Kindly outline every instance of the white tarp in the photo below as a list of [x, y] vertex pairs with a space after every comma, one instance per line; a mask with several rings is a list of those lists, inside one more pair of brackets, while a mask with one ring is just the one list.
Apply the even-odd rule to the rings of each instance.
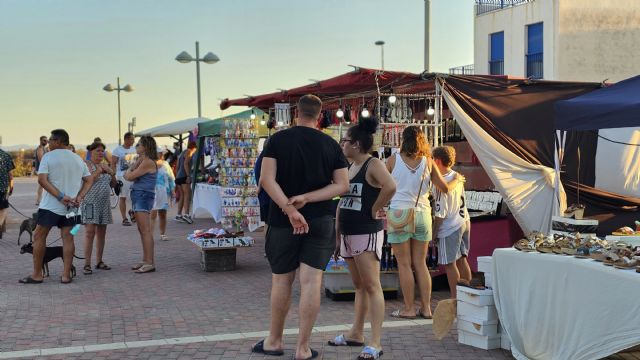
[[614, 141], [629, 144], [640, 144], [640, 128], [637, 127], [633, 128], [602, 129], [598, 131], [599, 136], [598, 140], [595, 167], [595, 186], [596, 188], [623, 195], [633, 197], [640, 197], [640, 146], [631, 146], [613, 142]]
[[[444, 89], [443, 96], [472, 149], [495, 186], [502, 196], [512, 212], [517, 222], [526, 234], [532, 231], [541, 231], [547, 234], [551, 229], [551, 216], [559, 211], [554, 188], [556, 176], [554, 169], [540, 165], [530, 164], [511, 152], [488, 134], [466, 114], [450, 94]], [[559, 182], [560, 208], [566, 208], [566, 193]]]
[[186, 133], [195, 129], [197, 129], [199, 123], [212, 120], [208, 118], [200, 117], [202, 118], [194, 118], [176, 121], [144, 130], [135, 133], [136, 136], [150, 136], [157, 137], [170, 136], [174, 136]]

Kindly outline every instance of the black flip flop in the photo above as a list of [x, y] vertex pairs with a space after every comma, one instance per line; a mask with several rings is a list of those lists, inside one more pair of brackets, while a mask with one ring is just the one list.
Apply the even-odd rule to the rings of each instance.
[[61, 276], [60, 282], [63, 284], [69, 284], [73, 282], [73, 278], [71, 278], [67, 281], [64, 281]]
[[312, 349], [310, 349], [312, 355], [309, 357], [302, 359], [297, 359], [294, 354], [292, 357], [293, 360], [309, 360], [317, 358], [319, 354], [316, 350]]
[[252, 352], [255, 353], [261, 353], [265, 355], [274, 356], [280, 356], [284, 355], [284, 351], [282, 350], [268, 350], [264, 349], [264, 339], [256, 343], [252, 348]]
[[19, 280], [19, 283], [26, 284], [39, 284], [43, 283], [43, 280], [36, 280], [31, 277], [32, 276], [28, 276]]

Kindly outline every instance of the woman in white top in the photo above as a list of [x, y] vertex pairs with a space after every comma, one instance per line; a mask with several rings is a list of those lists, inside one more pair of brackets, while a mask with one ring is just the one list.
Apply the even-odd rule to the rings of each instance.
[[[422, 317], [430, 319], [432, 315], [430, 306], [431, 288], [431, 278], [427, 268], [426, 261], [428, 243], [432, 238], [432, 226], [431, 207], [429, 201], [429, 191], [431, 179], [436, 188], [445, 193], [454, 188], [456, 184], [465, 178], [460, 176], [447, 184], [434, 164], [424, 132], [417, 126], [409, 126], [403, 132], [400, 153], [389, 158], [386, 164], [397, 184], [396, 192], [390, 203], [390, 208], [387, 214], [388, 224], [401, 222], [400, 219], [408, 219], [409, 209], [415, 209], [414, 223], [408, 225], [415, 230], [394, 232], [388, 225], [388, 241], [392, 247], [398, 263], [399, 278], [404, 300], [404, 308], [392, 312], [393, 317], [410, 318]], [[421, 306], [416, 310], [414, 306], [414, 289], [415, 279], [417, 279], [420, 295]]]

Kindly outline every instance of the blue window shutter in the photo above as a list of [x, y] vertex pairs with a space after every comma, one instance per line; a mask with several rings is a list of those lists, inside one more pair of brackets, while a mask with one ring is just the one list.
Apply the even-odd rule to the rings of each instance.
[[543, 23], [534, 24], [528, 25], [527, 29], [528, 41], [527, 54], [534, 54], [543, 52]]
[[490, 61], [504, 60], [504, 32], [498, 32], [490, 35]]

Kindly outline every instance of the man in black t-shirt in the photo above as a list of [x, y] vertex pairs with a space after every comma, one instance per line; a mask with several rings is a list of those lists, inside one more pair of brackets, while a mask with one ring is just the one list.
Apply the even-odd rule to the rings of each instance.
[[349, 185], [346, 160], [338, 143], [330, 137], [315, 128], [323, 104], [317, 96], [305, 95], [297, 103], [298, 116], [295, 127], [281, 131], [273, 135], [264, 151], [260, 183], [272, 199], [268, 220], [269, 228], [267, 233], [265, 249], [272, 271], [270, 336], [254, 345], [253, 351], [271, 355], [283, 355], [283, 330], [291, 299], [291, 293], [296, 271], [299, 267], [301, 292], [299, 308], [299, 332], [295, 359], [305, 359], [317, 356], [317, 352], [309, 348], [310, 335], [319, 310], [322, 273], [335, 249], [334, 228], [334, 210], [331, 199], [346, 192]]

